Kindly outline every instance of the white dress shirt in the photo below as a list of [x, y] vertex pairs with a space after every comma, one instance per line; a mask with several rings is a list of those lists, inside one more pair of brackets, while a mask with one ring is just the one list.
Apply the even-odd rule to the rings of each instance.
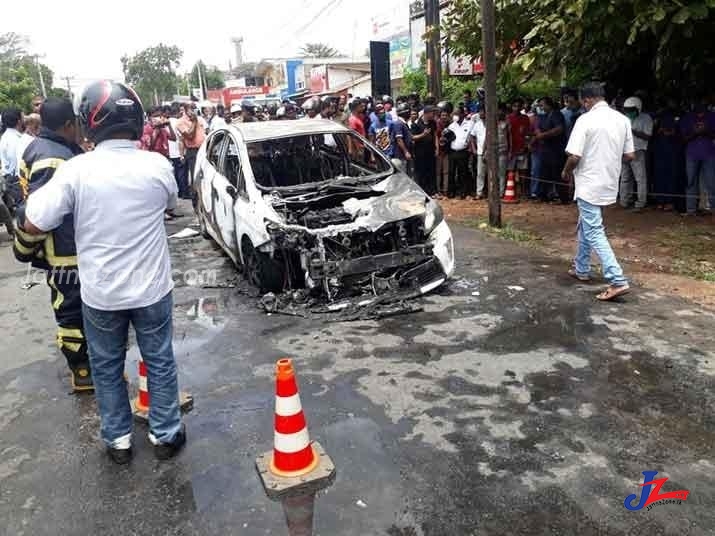
[[567, 153], [581, 157], [574, 171], [575, 181], [575, 199], [581, 199], [594, 205], [610, 205], [617, 201], [623, 154], [635, 152], [630, 120], [621, 113], [610, 108], [604, 100], [595, 105], [575, 122], [566, 150]]
[[59, 166], [51, 181], [29, 196], [26, 209], [26, 218], [44, 232], [59, 227], [65, 214], [73, 214], [79, 270], [82, 278], [81, 294], [83, 302], [93, 308], [110, 311], [146, 307], [160, 301], [173, 287], [171, 266], [163, 212], [176, 206], [177, 186], [170, 161], [158, 153], [139, 150], [130, 140], [108, 140], [98, 144], [94, 151], [77, 156]]
[[21, 133], [14, 128], [8, 128], [0, 139], [0, 175], [3, 177], [7, 175], [16, 176], [18, 172], [17, 151], [17, 144], [21, 137]]

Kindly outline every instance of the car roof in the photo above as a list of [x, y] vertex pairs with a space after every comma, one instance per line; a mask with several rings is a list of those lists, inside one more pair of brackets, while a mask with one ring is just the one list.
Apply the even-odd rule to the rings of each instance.
[[232, 124], [229, 128], [237, 130], [246, 142], [261, 141], [276, 138], [310, 134], [350, 132], [346, 127], [334, 121], [322, 119], [301, 119], [299, 120], [277, 120]]

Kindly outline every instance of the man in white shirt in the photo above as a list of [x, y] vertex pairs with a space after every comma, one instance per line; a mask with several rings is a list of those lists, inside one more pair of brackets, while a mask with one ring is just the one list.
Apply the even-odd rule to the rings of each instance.
[[486, 125], [484, 120], [485, 116], [484, 108], [480, 107], [477, 116], [473, 121], [472, 129], [470, 132], [470, 142], [471, 152], [476, 155], [474, 160], [477, 171], [477, 185], [476, 194], [479, 199], [483, 199], [485, 195], [486, 164], [483, 159], [484, 150], [486, 135]]
[[473, 185], [469, 175], [469, 139], [473, 125], [471, 121], [466, 119], [466, 114], [465, 110], [462, 106], [458, 106], [455, 111], [452, 122], [446, 130], [453, 133], [453, 138], [450, 144], [451, 151], [449, 154], [449, 179], [448, 196], [451, 197], [458, 195], [463, 199], [467, 196], [467, 191], [472, 189]]
[[78, 156], [61, 165], [47, 184], [29, 196], [26, 208], [24, 230], [32, 234], [47, 232], [60, 224], [65, 215], [73, 214], [79, 269], [82, 279], [81, 292], [84, 324], [101, 423], [101, 434], [111, 458], [117, 463], [128, 463], [132, 458], [131, 437], [133, 419], [123, 374], [129, 323], [134, 327], [140, 352], [148, 371], [148, 384], [151, 397], [149, 416], [149, 439], [154, 445], [156, 458], [166, 459], [178, 453], [187, 439], [180, 416], [176, 365], [172, 345], [172, 273], [164, 222], [164, 210], [174, 208], [177, 198], [177, 187], [170, 163], [161, 154], [137, 149], [134, 142], [142, 135], [144, 111], [135, 92], [123, 84], [101, 81], [88, 86], [81, 99], [80, 120], [88, 138], [96, 144], [95, 150]]
[[609, 301], [628, 292], [629, 286], [605, 233], [602, 217], [602, 206], [614, 204], [617, 200], [619, 180], [623, 160], [630, 161], [634, 158], [634, 145], [630, 121], [623, 115], [609, 107], [604, 99], [605, 92], [602, 84], [592, 83], [586, 85], [581, 92], [582, 99], [587, 111], [575, 123], [566, 150], [568, 158], [562, 173], [563, 180], [575, 182], [575, 198], [579, 209], [578, 232], [578, 248], [573, 267], [568, 274], [581, 281], [589, 281], [591, 276], [590, 254], [594, 250], [601, 260], [603, 275], [609, 283], [608, 288], [597, 296], [598, 300]]
[[2, 115], [2, 124], [7, 128], [0, 139], [0, 223], [5, 224], [8, 235], [12, 238], [14, 234], [12, 216], [4, 200], [5, 196], [6, 188], [14, 184], [17, 180], [18, 174], [17, 145], [21, 137], [22, 121], [22, 112], [16, 108], [11, 108], [4, 111]]
[[634, 211], [639, 212], [647, 205], [648, 188], [647, 181], [646, 154], [649, 142], [653, 132], [653, 121], [649, 114], [642, 112], [643, 103], [639, 97], [630, 97], [624, 101], [623, 113], [629, 118], [634, 139], [635, 157], [632, 161], [624, 163], [621, 175], [620, 192], [620, 204], [624, 209], [630, 206], [635, 184], [635, 189], [637, 193], [637, 199], [634, 206]]

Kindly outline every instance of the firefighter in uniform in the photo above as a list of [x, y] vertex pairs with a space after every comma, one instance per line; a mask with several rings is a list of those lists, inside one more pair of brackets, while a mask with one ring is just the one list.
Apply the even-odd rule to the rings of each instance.
[[32, 141], [23, 154], [19, 167], [20, 185], [22, 200], [17, 211], [18, 226], [13, 249], [16, 258], [22, 262], [31, 263], [33, 267], [45, 270], [47, 283], [51, 290], [51, 303], [57, 323], [57, 343], [67, 362], [71, 373], [72, 387], [75, 392], [94, 391], [82, 321], [82, 306], [74, 236], [73, 215], [67, 215], [60, 226], [52, 231], [41, 235], [31, 235], [22, 230], [25, 203], [28, 196], [51, 180], [56, 169], [63, 162], [82, 152], [81, 148], [75, 143], [77, 132], [76, 118], [71, 100], [50, 97], [44, 101], [41, 110], [42, 128], [38, 137]]

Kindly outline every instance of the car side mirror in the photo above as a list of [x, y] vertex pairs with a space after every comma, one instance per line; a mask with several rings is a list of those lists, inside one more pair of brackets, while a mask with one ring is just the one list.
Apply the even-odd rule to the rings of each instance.
[[226, 193], [230, 196], [235, 200], [237, 198], [238, 192], [236, 188], [232, 185], [228, 185], [226, 188]]
[[393, 165], [398, 171], [402, 173], [406, 173], [406, 168], [403, 160], [393, 158], [391, 161]]

